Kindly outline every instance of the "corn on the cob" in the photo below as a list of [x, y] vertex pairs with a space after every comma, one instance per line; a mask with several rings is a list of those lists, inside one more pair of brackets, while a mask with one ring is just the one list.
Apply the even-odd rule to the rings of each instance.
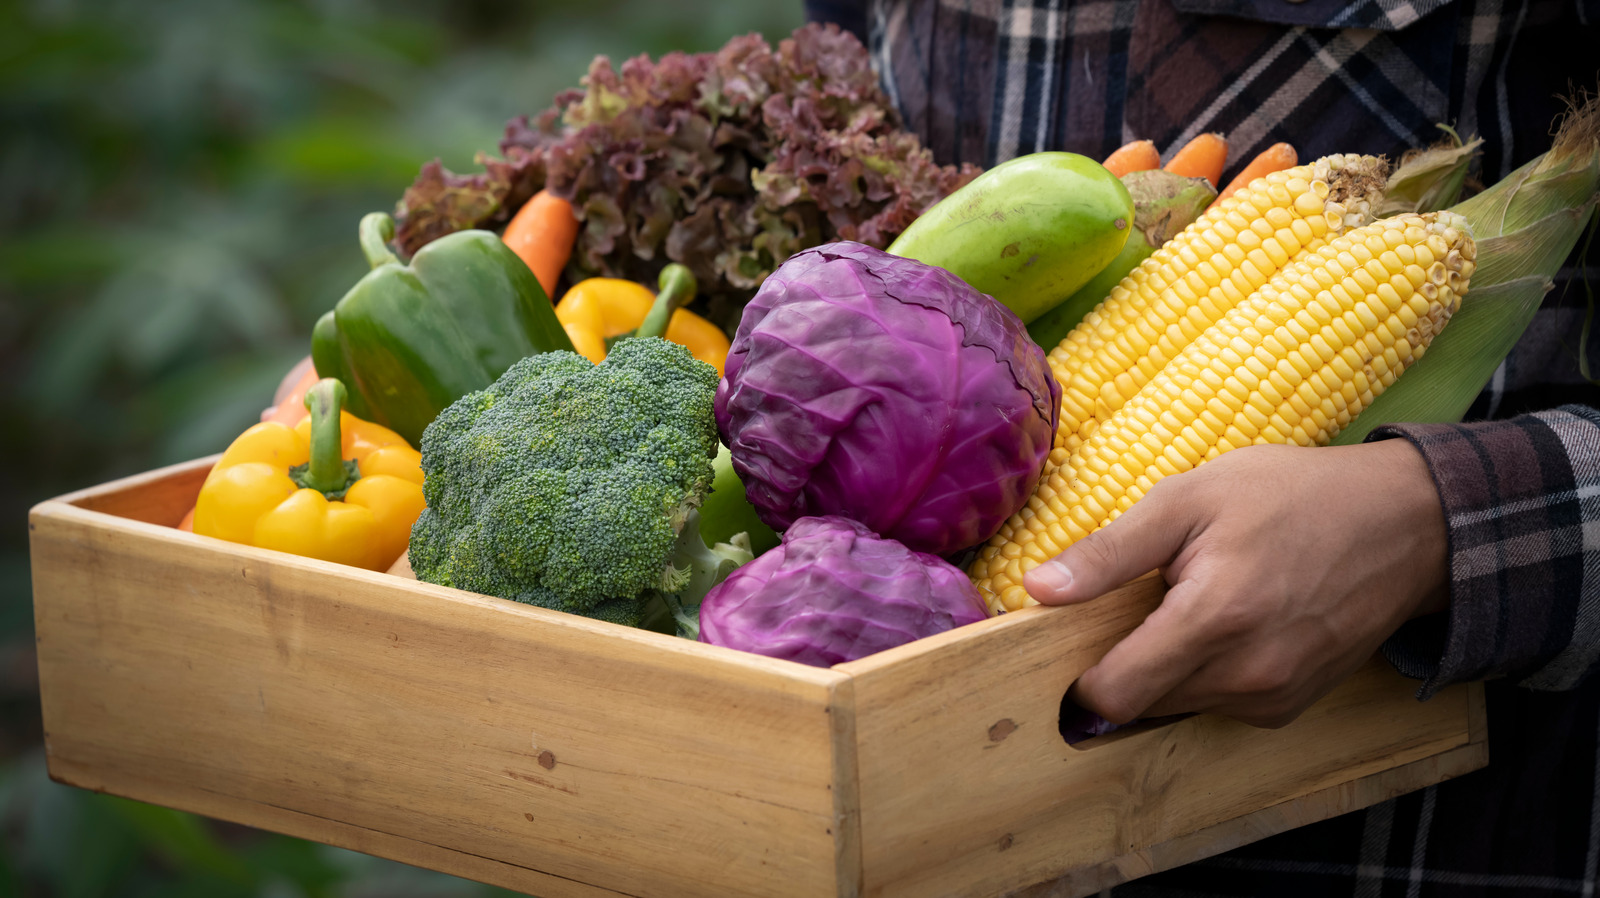
[[1185, 471], [1230, 449], [1253, 443], [1325, 444], [1424, 351], [1458, 306], [1474, 268], [1475, 246], [1460, 215], [1442, 212], [1423, 216], [1409, 214], [1352, 230], [1289, 266], [1196, 339], [1088, 437], [1065, 464], [1047, 474], [1033, 501], [1004, 525], [968, 570], [994, 611], [1014, 610], [1030, 602], [1021, 583], [1025, 571], [1118, 516], [1164, 476]]
[[1473, 298], [1442, 339], [1430, 347], [1427, 361], [1408, 373], [1405, 380], [1387, 392], [1336, 438], [1335, 444], [1358, 443], [1375, 427], [1394, 422], [1451, 422], [1460, 420], [1533, 320], [1554, 278], [1590, 225], [1600, 200], [1600, 95], [1588, 94], [1573, 99], [1549, 150], [1471, 198], [1450, 209], [1466, 218], [1477, 245], [1477, 269], [1473, 276]]
[[1347, 228], [1367, 223], [1388, 173], [1385, 161], [1371, 156], [1335, 155], [1270, 174], [1217, 204], [1128, 275], [1047, 357], [1063, 389], [1062, 410], [1051, 466], [1060, 465], [1099, 422], [1117, 409], [1193, 339], [1266, 282], [1291, 261], [1313, 251]]

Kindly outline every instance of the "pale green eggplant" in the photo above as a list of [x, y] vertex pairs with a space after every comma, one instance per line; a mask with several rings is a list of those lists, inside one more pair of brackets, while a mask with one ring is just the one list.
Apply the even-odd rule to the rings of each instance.
[[1086, 284], [1065, 300], [1030, 323], [1027, 329], [1035, 342], [1048, 351], [1055, 348], [1088, 312], [1109, 295], [1112, 289], [1161, 246], [1200, 216], [1216, 197], [1217, 191], [1206, 178], [1190, 178], [1157, 169], [1127, 173], [1120, 178], [1133, 200], [1133, 229], [1119, 254]]
[[887, 248], [889, 253], [943, 268], [1010, 308], [1025, 323], [1031, 322], [1083, 286], [1117, 256], [1128, 238], [1135, 208], [1126, 186], [1096, 161], [1074, 153], [1042, 152], [1021, 156], [991, 168], [923, 213]]

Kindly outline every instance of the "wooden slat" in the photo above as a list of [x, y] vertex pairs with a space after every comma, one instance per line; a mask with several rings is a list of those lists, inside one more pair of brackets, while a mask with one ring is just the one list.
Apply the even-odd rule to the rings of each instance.
[[[1364, 777], [1276, 805], [1088, 867], [1079, 868], [1059, 878], [1005, 893], [1005, 898], [1085, 898], [1117, 884], [1210, 857], [1272, 835], [1369, 806], [1482, 768], [1488, 761], [1487, 743], [1480, 739], [1440, 754]], [[1482, 686], [1474, 683], [1468, 691], [1481, 709]]]
[[856, 878], [853, 799], [833, 784], [854, 759], [832, 747], [853, 728], [845, 676], [355, 569], [216, 541], [56, 502], [38, 506], [31, 515], [41, 687], [50, 769], [61, 780], [182, 807], [202, 793], [213, 797], [207, 812], [267, 828], [282, 827], [285, 813], [335, 822], [334, 836], [371, 832], [383, 845], [428, 845], [443, 869], [475, 876], [483, 865], [459, 867], [449, 851], [629, 895], [852, 895]]
[[176, 526], [194, 505], [195, 499], [206, 477], [219, 456], [214, 456], [157, 469], [63, 496], [55, 501], [114, 516], [168, 527]]
[[1464, 773], [1487, 762], [1481, 690], [1459, 687], [1418, 705], [1411, 684], [1375, 661], [1288, 728], [1263, 732], [1209, 716], [1066, 747], [1056, 726], [1065, 687], [1160, 602], [1160, 581], [1148, 578], [1084, 606], [1013, 613], [825, 671], [706, 646], [374, 573], [210, 540], [169, 528], [188, 510], [212, 459], [96, 487], [37, 507], [30, 517], [42, 694], [51, 771], [59, 780], [352, 848], [553, 898], [624, 896], [1077, 896]]
[[[865, 894], [877, 896], [995, 895], [1063, 877], [1095, 887], [1204, 856], [1265, 835], [1480, 766], [1484, 755], [1476, 749], [1454, 756], [1444, 768], [1425, 760], [1469, 745], [1470, 689], [1447, 690], [1425, 704], [1414, 701], [1415, 685], [1376, 659], [1288, 727], [1268, 732], [1207, 715], [1079, 748], [1067, 746], [1059, 733], [1059, 708], [1067, 686], [1160, 602], [1162, 582], [1149, 577], [1080, 607], [1026, 609], [981, 628], [964, 628], [838, 667], [854, 677]], [[1408, 775], [1392, 771], [1417, 763]]]

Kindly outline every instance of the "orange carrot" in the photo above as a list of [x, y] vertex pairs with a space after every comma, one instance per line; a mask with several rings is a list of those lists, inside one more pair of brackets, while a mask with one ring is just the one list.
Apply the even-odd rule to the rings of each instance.
[[1160, 167], [1160, 158], [1153, 142], [1149, 140], [1138, 140], [1127, 143], [1108, 156], [1103, 163], [1104, 167], [1118, 177], [1134, 171], [1152, 170]]
[[505, 228], [501, 238], [532, 270], [547, 295], [553, 299], [559, 278], [571, 254], [579, 226], [572, 204], [541, 189], [518, 211]]
[[1165, 166], [1165, 170], [1186, 177], [1204, 177], [1214, 186], [1218, 186], [1227, 156], [1227, 141], [1222, 135], [1214, 133], [1202, 133], [1190, 141], [1176, 152]]
[[1297, 152], [1290, 143], [1280, 142], [1269, 147], [1260, 153], [1236, 175], [1218, 195], [1211, 205], [1215, 205], [1235, 192], [1260, 177], [1295, 166], [1298, 162]]

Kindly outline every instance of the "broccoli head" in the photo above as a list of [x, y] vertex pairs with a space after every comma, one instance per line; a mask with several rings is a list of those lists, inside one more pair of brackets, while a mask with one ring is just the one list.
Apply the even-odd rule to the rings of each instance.
[[638, 625], [648, 605], [671, 593], [675, 604], [694, 604], [730, 570], [750, 557], [747, 546], [704, 546], [694, 511], [711, 486], [718, 439], [712, 408], [718, 373], [677, 344], [650, 337], [620, 340], [598, 366], [569, 351], [546, 352], [520, 360], [485, 391], [468, 394], [445, 409], [425, 431], [420, 445], [427, 507], [413, 528], [409, 552], [412, 568], [421, 580], [629, 625]]

